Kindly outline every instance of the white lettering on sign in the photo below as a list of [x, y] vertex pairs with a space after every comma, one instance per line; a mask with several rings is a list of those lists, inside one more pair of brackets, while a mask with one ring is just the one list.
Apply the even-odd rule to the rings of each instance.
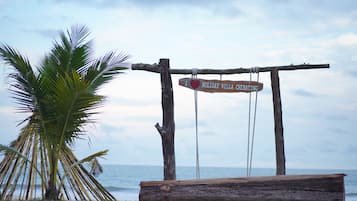
[[234, 85], [232, 84], [230, 84], [222, 83], [222, 87], [223, 89], [232, 90], [234, 89]]
[[202, 83], [202, 87], [205, 88], [209, 88], [216, 89], [220, 88], [220, 83], [214, 82], [207, 82], [203, 81]]
[[252, 81], [241, 81], [219, 80], [205, 80], [201, 79], [185, 78], [181, 78], [179, 81], [179, 85], [192, 89], [199, 91], [210, 92], [245, 92], [249, 93], [250, 92], [259, 91], [263, 88], [263, 84], [258, 82]]
[[236, 87], [237, 90], [240, 90], [249, 91], [247, 90], [252, 91], [256, 91], [258, 90], [258, 86], [251, 85], [247, 85], [237, 84]]

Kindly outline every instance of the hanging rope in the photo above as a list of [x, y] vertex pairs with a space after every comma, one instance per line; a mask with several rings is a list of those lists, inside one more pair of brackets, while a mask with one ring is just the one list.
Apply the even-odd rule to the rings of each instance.
[[[198, 135], [198, 98], [197, 91], [195, 88], [194, 92], [194, 96], [195, 112], [195, 128], [196, 146], [196, 179], [200, 179], [200, 172], [199, 155], [199, 145], [198, 140], [199, 142]], [[197, 69], [192, 69], [192, 79], [197, 79]]]
[[[254, 146], [255, 131], [256, 125], [256, 117], [258, 98], [258, 90], [257, 92], [256, 90], [255, 95], [254, 111], [253, 118], [252, 135], [251, 146], [249, 169], [249, 176], [251, 175], [252, 165], [253, 154]], [[259, 82], [259, 72], [257, 72], [257, 82]]]
[[[246, 176], [249, 176], [249, 172], [250, 172], [249, 168], [250, 152], [250, 143], [251, 145], [250, 140], [250, 132], [251, 124], [250, 126], [251, 120], [251, 93], [249, 93], [249, 99], [248, 116], [248, 125], [247, 142], [247, 157], [246, 166], [247, 164], [246, 172]], [[252, 78], [252, 70], [251, 68], [249, 74], [250, 78], [249, 81], [249, 85], [251, 84]]]
[[[251, 101], [252, 103], [251, 93], [249, 93], [249, 105], [248, 124], [248, 135], [247, 154], [247, 176], [251, 176], [252, 163], [254, 146], [255, 131], [256, 123], [256, 117], [257, 105], [258, 95], [258, 91], [256, 91], [255, 94], [255, 99], [253, 116], [253, 120], [252, 127], [251, 126]], [[259, 82], [259, 72], [257, 68], [253, 68], [255, 69], [250, 69], [250, 79], [249, 83], [253, 82], [252, 81], [252, 72], [257, 73], [257, 82]], [[252, 129], [252, 133], [251, 131]]]

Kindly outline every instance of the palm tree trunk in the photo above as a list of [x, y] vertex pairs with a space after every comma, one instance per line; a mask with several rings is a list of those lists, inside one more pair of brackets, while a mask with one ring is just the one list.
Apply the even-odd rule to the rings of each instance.
[[56, 152], [54, 147], [50, 147], [52, 148], [50, 152], [51, 153], [50, 166], [50, 173], [49, 180], [45, 195], [45, 199], [52, 200], [59, 200], [59, 193], [56, 186], [56, 182], [57, 166], [57, 161]]

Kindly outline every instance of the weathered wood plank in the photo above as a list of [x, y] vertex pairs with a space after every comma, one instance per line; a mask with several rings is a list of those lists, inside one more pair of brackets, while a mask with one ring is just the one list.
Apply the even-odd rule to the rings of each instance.
[[225, 201], [300, 201], [344, 201], [344, 174], [334, 174], [332, 175], [295, 175], [285, 176], [261, 177], [230, 178], [222, 179], [183, 180], [179, 181], [163, 181], [141, 182], [141, 189], [139, 197], [139, 201], [192, 201], [196, 200], [205, 201], [212, 201], [216, 200]]
[[[272, 66], [261, 67], [245, 68], [241, 68], [219, 69], [214, 69], [198, 68], [197, 70], [197, 74], [234, 74], [251, 73], [252, 71], [257, 72], [269, 72], [275, 69], [276, 70], [280, 71], [281, 70], [287, 71], [288, 70], [293, 70], [314, 69], [329, 68], [329, 64], [302, 64], [298, 65], [294, 65]], [[160, 68], [158, 64], [145, 64], [140, 63], [136, 64], [132, 64], [131, 69], [134, 70], [143, 70], [156, 73], [160, 73]], [[192, 69], [178, 68], [176, 69], [170, 69], [170, 74], [192, 74]]]
[[276, 154], [276, 175], [285, 175], [286, 172], [285, 161], [284, 136], [283, 132], [283, 128], [282, 107], [281, 102], [280, 87], [279, 74], [277, 70], [272, 70], [271, 73], [271, 84], [273, 101], [274, 117], [275, 140]]

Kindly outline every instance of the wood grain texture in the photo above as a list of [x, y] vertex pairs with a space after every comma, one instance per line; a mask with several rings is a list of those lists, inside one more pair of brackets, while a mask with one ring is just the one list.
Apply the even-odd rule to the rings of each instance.
[[[295, 65], [273, 66], [262, 67], [244, 68], [239, 68], [219, 69], [197, 68], [197, 74], [215, 74], [219, 75], [222, 74], [238, 74], [256, 72], [269, 72], [273, 70], [279, 70], [277, 71], [284, 70], [282, 71], [295, 70], [318, 69], [325, 68], [329, 68], [329, 64], [301, 64], [299, 65]], [[136, 64], [132, 64], [131, 69], [134, 70], [142, 70], [156, 73], [160, 73], [160, 68], [158, 64], [145, 64], [140, 63]], [[192, 69], [182, 68], [178, 68], [174, 69], [170, 69], [170, 74], [192, 74]]]
[[285, 175], [286, 172], [285, 161], [284, 136], [283, 129], [282, 105], [281, 102], [280, 87], [279, 74], [277, 70], [273, 70], [272, 72], [271, 70], [271, 80], [272, 96], [273, 100], [274, 118], [275, 139], [276, 155], [276, 175]]
[[224, 179], [183, 180], [179, 181], [164, 181], [142, 182], [139, 198], [140, 201], [194, 201], [192, 200], [209, 201], [217, 200], [224, 201], [344, 201], [344, 174], [334, 174], [332, 175], [305, 175], [262, 177], [228, 178]]
[[169, 72], [170, 65], [169, 63], [169, 59], [161, 59], [159, 64], [160, 68], [160, 74], [162, 90], [162, 104], [163, 120], [163, 124], [162, 128], [157, 122], [155, 126], [160, 134], [162, 141], [162, 145], [164, 168], [164, 180], [175, 180], [176, 178], [175, 150], [174, 147], [175, 124], [174, 119], [174, 102], [172, 84], [171, 74]]

